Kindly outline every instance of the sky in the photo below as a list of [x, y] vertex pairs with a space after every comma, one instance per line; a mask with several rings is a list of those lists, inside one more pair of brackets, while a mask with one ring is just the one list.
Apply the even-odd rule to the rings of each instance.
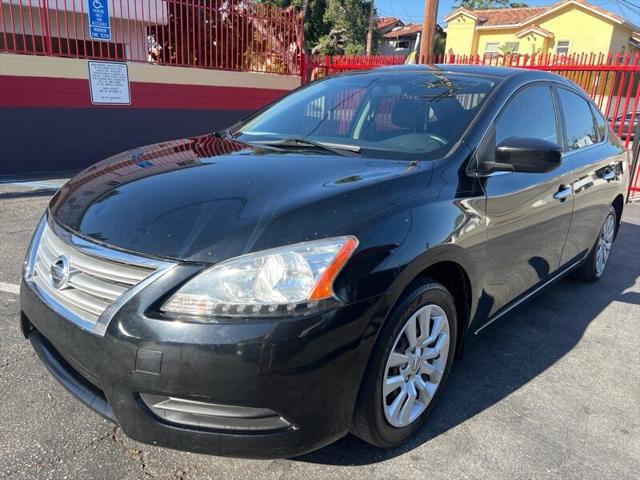
[[[425, 4], [425, 0], [376, 0], [377, 8], [379, 16], [391, 16], [400, 18], [407, 23], [421, 23], [423, 19]], [[640, 25], [640, 0], [589, 0], [592, 4], [611, 11], [637, 25]], [[443, 18], [454, 9], [453, 5], [456, 0], [440, 0], [439, 4], [438, 21], [444, 27], [444, 22]], [[524, 0], [529, 6], [550, 5], [558, 2], [557, 0]], [[631, 8], [627, 7], [631, 4]]]

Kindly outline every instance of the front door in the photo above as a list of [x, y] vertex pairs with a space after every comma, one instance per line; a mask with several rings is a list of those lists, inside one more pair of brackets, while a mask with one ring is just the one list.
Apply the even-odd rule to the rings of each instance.
[[[559, 168], [546, 173], [497, 172], [485, 178], [487, 238], [485, 274], [485, 305], [490, 316], [528, 290], [547, 279], [559, 268], [562, 251], [570, 227], [573, 205], [573, 196], [571, 188], [571, 168], [563, 162]], [[498, 117], [495, 124], [495, 146], [510, 137], [540, 138], [558, 144], [562, 143], [554, 97], [550, 85], [546, 83], [536, 83], [517, 91]]]

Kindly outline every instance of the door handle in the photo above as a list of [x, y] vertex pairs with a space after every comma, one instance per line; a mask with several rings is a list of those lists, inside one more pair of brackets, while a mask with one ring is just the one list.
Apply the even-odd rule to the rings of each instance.
[[573, 192], [573, 190], [571, 186], [561, 185], [559, 191], [552, 196], [557, 200], [562, 201], [571, 196]]
[[601, 177], [606, 181], [611, 181], [616, 179], [616, 174], [614, 170], [610, 168], [607, 168], [604, 172], [603, 176]]

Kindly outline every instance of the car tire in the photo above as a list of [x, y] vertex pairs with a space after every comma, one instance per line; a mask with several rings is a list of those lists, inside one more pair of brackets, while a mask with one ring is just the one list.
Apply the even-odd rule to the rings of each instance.
[[[435, 407], [448, 377], [454, 357], [457, 337], [457, 322], [455, 302], [452, 296], [444, 286], [432, 280], [426, 279], [416, 284], [401, 298], [382, 328], [373, 351], [361, 386], [352, 426], [352, 433], [368, 443], [381, 448], [390, 448], [401, 444], [423, 425]], [[405, 384], [390, 392], [399, 377], [405, 378]], [[412, 336], [416, 339], [414, 348], [408, 338]], [[406, 356], [407, 362], [397, 366], [391, 366], [405, 360], [402, 355]], [[412, 322], [416, 332], [411, 334]], [[383, 382], [388, 385], [383, 391]], [[434, 357], [437, 350], [440, 356]], [[410, 398], [414, 402], [409, 406]], [[419, 364], [416, 368], [416, 357]]]
[[594, 282], [599, 280], [604, 275], [606, 267], [610, 254], [611, 247], [616, 235], [617, 225], [617, 213], [614, 207], [611, 207], [600, 230], [595, 243], [584, 263], [577, 269], [574, 276], [578, 279], [587, 282]]

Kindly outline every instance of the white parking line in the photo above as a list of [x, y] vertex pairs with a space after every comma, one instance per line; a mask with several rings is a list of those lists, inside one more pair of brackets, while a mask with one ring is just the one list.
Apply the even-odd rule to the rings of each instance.
[[12, 284], [0, 282], [0, 292], [4, 292], [14, 294], [19, 294], [19, 285]]

